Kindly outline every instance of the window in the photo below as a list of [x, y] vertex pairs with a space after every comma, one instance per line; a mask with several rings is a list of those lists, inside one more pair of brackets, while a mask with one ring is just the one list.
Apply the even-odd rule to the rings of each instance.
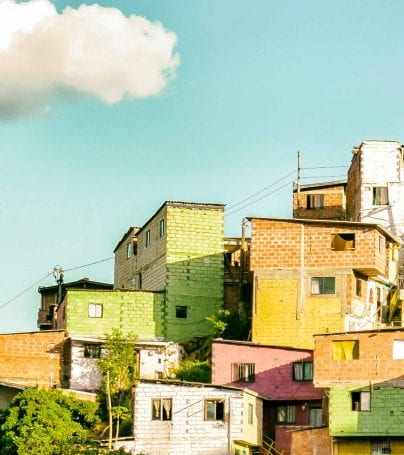
[[324, 195], [322, 194], [309, 194], [311, 195], [307, 195], [307, 209], [311, 210], [324, 208]]
[[362, 391], [360, 392], [351, 392], [352, 410], [355, 411], [370, 411], [370, 392], [368, 391]]
[[145, 240], [146, 247], [150, 246], [151, 242], [151, 233], [149, 229], [147, 232], [146, 230], [146, 242]]
[[253, 425], [254, 408], [253, 404], [249, 403], [248, 406], [248, 423], [249, 425]]
[[286, 406], [278, 406], [277, 411], [277, 422], [280, 423], [294, 423], [296, 419], [296, 406], [292, 405], [288, 405]]
[[359, 344], [358, 340], [348, 340], [344, 341], [332, 341], [332, 356], [334, 360], [348, 360], [359, 359]]
[[159, 223], [159, 236], [162, 237], [164, 236], [165, 232], [165, 220], [163, 219], [161, 219]]
[[158, 420], [167, 421], [172, 420], [172, 398], [161, 398], [159, 399], [152, 399], [152, 420]]
[[373, 187], [373, 205], [388, 205], [388, 188], [386, 187]]
[[310, 407], [309, 410], [309, 425], [312, 427], [319, 427], [323, 426], [323, 415], [322, 408], [320, 407]]
[[355, 293], [357, 297], [364, 297], [366, 288], [366, 283], [363, 279], [356, 277], [356, 286]]
[[98, 344], [85, 344], [84, 347], [84, 358], [90, 358], [99, 359], [101, 355], [101, 346]]
[[386, 249], [385, 242], [385, 238], [383, 236], [379, 236], [378, 248], [378, 252], [381, 253], [385, 252], [385, 247]]
[[394, 340], [393, 343], [393, 359], [396, 360], [404, 360], [404, 340]]
[[224, 399], [206, 399], [204, 405], [204, 419], [208, 421], [223, 421], [224, 419]]
[[128, 243], [127, 246], [127, 258], [128, 260], [131, 256], [132, 252], [132, 247], [131, 243]]
[[355, 234], [351, 233], [342, 233], [338, 234], [332, 234], [331, 237], [331, 249], [337, 251], [343, 251], [348, 250], [355, 249]]
[[233, 382], [254, 382], [255, 380], [255, 363], [233, 363]]
[[188, 308], [187, 306], [176, 306], [176, 318], [187, 318], [187, 314]]
[[380, 455], [389, 454], [391, 453], [390, 442], [389, 440], [381, 440], [379, 441], [372, 441], [371, 444], [371, 455]]
[[88, 316], [94, 318], [102, 318], [103, 314], [103, 305], [101, 304], [93, 303], [89, 303], [88, 312]]
[[300, 361], [302, 362], [297, 362], [293, 363], [293, 379], [296, 381], [301, 381], [312, 380], [313, 376], [313, 365], [312, 361]]
[[335, 294], [335, 277], [313, 277], [311, 280], [311, 293], [314, 294]]

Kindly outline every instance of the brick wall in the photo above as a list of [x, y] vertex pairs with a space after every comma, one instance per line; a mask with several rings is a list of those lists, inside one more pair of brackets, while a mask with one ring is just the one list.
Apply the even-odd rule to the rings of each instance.
[[[299, 201], [300, 201], [300, 217], [298, 213], [298, 198], [297, 191], [293, 193], [293, 218], [314, 219], [328, 219], [345, 220], [345, 185], [339, 185], [341, 186], [326, 187], [322, 187], [310, 189], [301, 189]], [[309, 209], [307, 203], [308, 195], [323, 195], [324, 199], [324, 204], [323, 208], [315, 209]]]
[[7, 382], [31, 386], [37, 386], [49, 387], [61, 384], [62, 352], [62, 348], [64, 337], [64, 331], [44, 331], [36, 332], [5, 334], [0, 334], [0, 382]]
[[291, 455], [331, 455], [332, 451], [332, 440], [328, 433], [328, 428], [317, 428], [315, 429], [306, 429], [292, 432], [290, 436], [291, 442]]
[[139, 229], [135, 227], [129, 229], [129, 230], [121, 241], [119, 246], [114, 251], [115, 258], [114, 275], [114, 288], [118, 289], [125, 288], [134, 288], [136, 283], [134, 281], [137, 268], [137, 255], [134, 254], [134, 244], [137, 244], [136, 233]]
[[[139, 338], [150, 339], [157, 337], [163, 337], [164, 293], [129, 290], [102, 291], [82, 290], [68, 290], [65, 300], [58, 310], [58, 327], [66, 329], [69, 335], [81, 334], [92, 335], [104, 335], [111, 332], [113, 328], [119, 328], [123, 333], [134, 332]], [[89, 304], [102, 305], [102, 317], [89, 317]]]
[[[135, 387], [134, 404], [134, 436], [136, 453], [143, 451], [151, 455], [163, 454], [184, 455], [194, 454], [227, 455], [229, 443], [233, 440], [242, 439], [243, 413], [243, 401], [242, 392], [235, 390], [211, 387], [191, 386], [178, 384], [148, 383], [141, 382]], [[152, 398], [172, 398], [172, 421], [152, 420]], [[204, 399], [213, 399], [224, 400], [225, 406], [225, 420], [210, 421], [204, 420]], [[229, 432], [229, 418], [230, 420], [230, 435]]]
[[[396, 330], [387, 330], [362, 332], [355, 332], [343, 334], [331, 335], [320, 335], [315, 337], [315, 341], [314, 362], [315, 366], [314, 373], [314, 381], [317, 386], [325, 387], [329, 385], [341, 383], [350, 383], [354, 382], [368, 384], [370, 380], [378, 382], [396, 378], [403, 376], [404, 368], [404, 359], [393, 360], [393, 340], [404, 340], [404, 329], [398, 329]], [[359, 359], [351, 360], [334, 360], [332, 354], [332, 345], [333, 341], [343, 341], [345, 340], [358, 340], [359, 344]]]
[[[341, 224], [301, 223], [293, 221], [288, 221], [264, 219], [252, 219], [251, 258], [251, 270], [293, 268], [300, 267], [302, 263], [304, 267], [345, 267], [370, 270], [375, 274], [386, 274], [386, 248], [380, 253], [378, 240], [382, 234], [375, 228], [367, 226], [359, 226], [352, 224]], [[331, 248], [332, 236], [336, 234], [348, 234], [355, 234], [355, 248], [343, 251], [337, 251]]]

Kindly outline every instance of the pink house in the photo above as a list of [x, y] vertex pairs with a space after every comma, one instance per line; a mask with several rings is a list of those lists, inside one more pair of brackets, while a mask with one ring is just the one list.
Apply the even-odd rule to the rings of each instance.
[[313, 354], [312, 350], [254, 344], [249, 342], [215, 339], [212, 345], [212, 384], [233, 386], [254, 391], [265, 398], [263, 413], [263, 434], [274, 440], [277, 448], [284, 451], [285, 455], [290, 454], [292, 430], [325, 426], [326, 417], [323, 412], [322, 400], [323, 402], [322, 390], [313, 387]]

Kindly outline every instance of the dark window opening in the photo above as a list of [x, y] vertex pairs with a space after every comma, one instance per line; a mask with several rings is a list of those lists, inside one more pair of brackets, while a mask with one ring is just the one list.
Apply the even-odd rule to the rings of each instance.
[[84, 358], [92, 358], [99, 359], [101, 356], [101, 346], [97, 344], [85, 344], [84, 347]]
[[363, 391], [359, 392], [351, 392], [351, 396], [352, 410], [355, 411], [370, 411], [370, 392], [368, 391]]
[[176, 306], [176, 318], [187, 318], [188, 314], [188, 307], [186, 306]]
[[296, 420], [296, 406], [292, 405], [287, 405], [285, 406], [278, 406], [277, 411], [277, 422], [280, 423], [294, 423]]

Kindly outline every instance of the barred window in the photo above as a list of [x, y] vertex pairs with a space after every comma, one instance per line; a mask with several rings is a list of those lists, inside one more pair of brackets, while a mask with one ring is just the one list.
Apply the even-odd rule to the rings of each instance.
[[254, 382], [255, 380], [255, 363], [233, 363], [233, 377], [232, 381], [235, 382]]
[[98, 344], [85, 344], [84, 347], [84, 358], [92, 358], [99, 359], [101, 355], [101, 346]]

